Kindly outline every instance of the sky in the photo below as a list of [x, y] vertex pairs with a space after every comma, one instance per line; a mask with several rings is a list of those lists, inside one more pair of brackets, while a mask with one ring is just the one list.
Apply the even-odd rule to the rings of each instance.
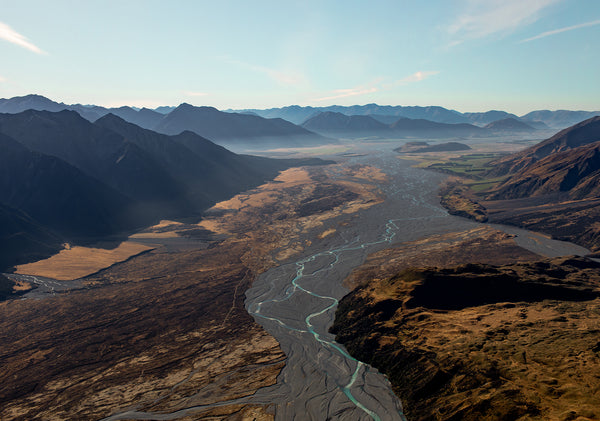
[[126, 105], [152, 108], [185, 102], [195, 105], [208, 105], [223, 109], [268, 108], [290, 105], [317, 106], [377, 103], [381, 105], [437, 105], [463, 112], [503, 110], [521, 115], [539, 109], [600, 110], [600, 0], [343, 0], [296, 1], [110, 0], [0, 0], [0, 99], [36, 93], [59, 102], [117, 106]]

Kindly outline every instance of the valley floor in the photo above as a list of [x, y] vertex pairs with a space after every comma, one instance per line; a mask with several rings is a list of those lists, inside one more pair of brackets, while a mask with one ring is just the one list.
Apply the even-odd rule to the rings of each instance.
[[[269, 402], [253, 403], [246, 399], [263, 387], [273, 384], [286, 361], [278, 343], [252, 320], [244, 308], [245, 292], [258, 274], [303, 250], [310, 242], [299, 237], [326, 237], [336, 230], [323, 228], [323, 222], [343, 214], [348, 215], [382, 201], [378, 191], [368, 180], [382, 177], [378, 170], [360, 166], [351, 167], [331, 166], [286, 170], [275, 181], [215, 206], [200, 225], [162, 224], [139, 236], [152, 243], [156, 248], [77, 281], [74, 288], [39, 299], [10, 300], [0, 303], [0, 404], [0, 418], [8, 420], [53, 419], [158, 419], [172, 413], [179, 419], [274, 419]], [[50, 262], [45, 269], [55, 270]]]
[[[524, 270], [538, 284], [550, 277], [554, 283], [561, 266], [569, 265], [571, 287], [589, 295], [600, 291], [594, 268], [576, 259], [537, 264], [543, 257], [522, 247], [543, 253], [547, 239], [510, 234], [491, 226], [448, 215], [438, 204], [437, 187], [445, 176], [412, 168], [389, 152], [394, 145], [384, 144], [371, 157], [368, 150], [344, 158], [344, 164], [286, 170], [274, 181], [214, 206], [199, 224], [184, 224], [166, 221], [137, 235], [135, 240], [152, 248], [76, 281], [72, 287], [43, 299], [14, 299], [0, 303], [0, 418], [8, 420], [53, 419], [107, 420], [134, 419], [228, 420], [317, 419], [405, 419], [386, 379], [374, 369], [357, 364], [355, 356], [388, 375], [409, 419], [586, 419], [597, 419], [599, 380], [597, 335], [600, 330], [599, 299], [574, 300], [484, 301], [477, 295], [474, 305], [447, 308], [432, 304], [441, 288], [420, 288], [425, 279], [416, 267], [431, 267], [433, 272], [463, 265], [456, 273], [480, 276], [483, 264], [502, 266], [505, 272]], [[333, 330], [353, 357], [338, 350], [328, 329], [335, 314], [318, 303], [324, 296], [341, 298], [350, 289], [354, 290], [340, 302]], [[289, 284], [300, 268], [307, 271], [302, 298], [293, 295], [299, 288]], [[262, 320], [258, 310], [294, 296], [296, 307], [275, 306]], [[247, 312], [247, 308], [265, 328], [261, 327]], [[45, 270], [56, 269], [46, 262]]]

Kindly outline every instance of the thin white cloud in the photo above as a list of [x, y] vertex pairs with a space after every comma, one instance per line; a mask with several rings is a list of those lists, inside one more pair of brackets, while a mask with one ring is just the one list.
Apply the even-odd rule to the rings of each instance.
[[359, 88], [341, 89], [333, 91], [333, 95], [328, 96], [320, 98], [314, 99], [314, 101], [324, 101], [342, 98], [354, 96], [363, 95], [375, 92], [379, 89], [375, 87], [365, 88], [360, 86]]
[[296, 86], [301, 85], [306, 83], [306, 77], [300, 73], [293, 71], [284, 71], [263, 66], [249, 63], [226, 56], [222, 58], [227, 62], [267, 76], [281, 85]]
[[449, 46], [455, 46], [467, 40], [483, 38], [495, 34], [504, 34], [515, 30], [520, 27], [531, 24], [538, 20], [542, 10], [563, 0], [469, 0], [469, 10], [458, 16], [455, 20], [447, 29], [448, 33], [455, 38], [450, 41]]
[[0, 83], [5, 82], [7, 81], [5, 77], [4, 79], [4, 77], [0, 75]]
[[38, 54], [46, 54], [45, 52], [29, 41], [28, 41], [26, 37], [20, 34], [14, 30], [8, 25], [0, 21], [0, 38]]
[[412, 83], [419, 82], [439, 73], [439, 71], [418, 71], [392, 83], [385, 83], [383, 78], [378, 78], [367, 84], [353, 88], [345, 89], [340, 89], [332, 91], [330, 95], [313, 99], [315, 102], [326, 101], [348, 97], [364, 95], [380, 91], [384, 91], [390, 89], [400, 86]]
[[380, 85], [383, 90], [395, 88], [397, 87], [419, 82], [431, 77], [440, 73], [440, 71], [418, 71], [414, 73], [403, 78], [390, 83], [387, 83]]
[[418, 82], [430, 77], [436, 75], [440, 73], [439, 71], [418, 71], [398, 81], [398, 84], [405, 84], [409, 83]]
[[184, 95], [194, 97], [201, 97], [206, 96], [209, 94], [204, 92], [184, 91]]
[[547, 31], [533, 37], [522, 40], [518, 43], [523, 43], [535, 40], [549, 36], [561, 33], [591, 26], [600, 25], [600, 20], [596, 20], [594, 21], [588, 22], [567, 27], [560, 28], [555, 30]]

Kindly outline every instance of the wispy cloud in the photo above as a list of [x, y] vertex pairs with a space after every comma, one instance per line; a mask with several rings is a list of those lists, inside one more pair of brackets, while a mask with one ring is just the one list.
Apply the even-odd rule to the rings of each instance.
[[315, 102], [326, 101], [343, 98], [364, 95], [380, 91], [385, 91], [396, 87], [418, 82], [419, 82], [439, 73], [439, 71], [418, 71], [399, 80], [392, 82], [385, 82], [383, 78], [378, 78], [367, 84], [352, 88], [346, 89], [340, 89], [332, 91], [329, 95], [313, 99]]
[[20, 34], [14, 30], [8, 25], [0, 21], [0, 38], [17, 45], [27, 49], [35, 53], [40, 54], [46, 54], [45, 52], [29, 41], [28, 41], [26, 37]]
[[201, 97], [209, 95], [207, 94], [209, 93], [201, 92], [190, 91], [186, 91], [185, 90], [184, 95], [194, 97]]
[[392, 89], [393, 88], [419, 82], [429, 78], [440, 73], [440, 71], [418, 71], [416, 72], [393, 82], [381, 84], [381, 88], [384, 90]]
[[555, 30], [547, 31], [533, 37], [522, 40], [518, 43], [523, 43], [535, 40], [549, 36], [565, 32], [574, 30], [591, 26], [600, 25], [600, 20], [596, 20], [594, 21], [588, 22], [575, 25], [567, 27], [560, 28]]
[[295, 86], [303, 84], [306, 82], [306, 78], [303, 74], [293, 71], [275, 69], [260, 65], [253, 64], [242, 61], [227, 56], [223, 58], [227, 62], [257, 73], [263, 74], [282, 85]]
[[363, 95], [375, 92], [379, 89], [375, 87], [364, 88], [366, 87], [356, 87], [358, 88], [345, 89], [341, 89], [333, 91], [332, 95], [320, 98], [317, 98], [313, 101], [324, 101], [342, 98], [354, 96]]
[[538, 20], [542, 10], [563, 0], [489, 0], [483, 1], [469, 0], [467, 10], [462, 14], [447, 28], [448, 33], [455, 38], [450, 42], [450, 46], [457, 45], [467, 40], [483, 38], [495, 34], [504, 34], [523, 26], [528, 25]]
[[398, 81], [397, 80], [397, 84], [405, 84], [422, 81], [423, 80], [432, 76], [436, 75], [440, 73], [439, 71], [418, 71]]

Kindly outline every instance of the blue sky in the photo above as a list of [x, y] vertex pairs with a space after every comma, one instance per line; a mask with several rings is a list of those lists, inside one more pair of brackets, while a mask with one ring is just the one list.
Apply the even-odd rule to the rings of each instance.
[[57, 101], [112, 106], [128, 105], [143, 106], [176, 105], [183, 102], [220, 108], [267, 108], [294, 104], [319, 106], [375, 103], [389, 105], [439, 105], [464, 112], [500, 109], [520, 114], [537, 109], [571, 109], [600, 110], [600, 0], [530, 0], [326, 1], [229, 1], [39, 0], [0, 0], [0, 99], [37, 92]]

